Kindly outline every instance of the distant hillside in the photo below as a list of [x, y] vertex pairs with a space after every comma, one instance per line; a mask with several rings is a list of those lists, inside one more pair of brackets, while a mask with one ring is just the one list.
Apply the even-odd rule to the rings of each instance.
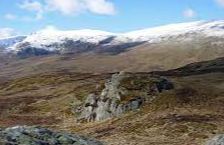
[[37, 56], [23, 59], [11, 57], [0, 62], [1, 65], [0, 70], [0, 78], [7, 78], [17, 76], [25, 76], [31, 74], [35, 74], [39, 73], [65, 70], [73, 72], [90, 73], [96, 73], [117, 72], [121, 71], [134, 72], [139, 72], [160, 71], [178, 68], [191, 63], [210, 60], [222, 57], [224, 57], [224, 43], [222, 44], [224, 41], [224, 38], [214, 38], [205, 38], [197, 39], [189, 41], [175, 41], [175, 39], [172, 39], [158, 43], [150, 44], [144, 44], [134, 47], [129, 48], [129, 50], [122, 53], [116, 54], [110, 54], [87, 52], [80, 54], [54, 54], [43, 56]]
[[[170, 40], [177, 42], [186, 42], [205, 39], [210, 38], [219, 39], [223, 39], [224, 35], [224, 20], [218, 21], [199, 21], [187, 23], [172, 24], [158, 27], [145, 29], [131, 32], [123, 33], [113, 33], [97, 30], [91, 30], [87, 29], [81, 30], [75, 30], [63, 31], [55, 29], [46, 29], [35, 32], [30, 35], [24, 36], [18, 36], [10, 38], [0, 38], [0, 47], [2, 47], [9, 52], [12, 52], [23, 58], [26, 57], [54, 54], [76, 54], [88, 52], [118, 54], [125, 51], [131, 47], [139, 45], [143, 43], [152, 44], [157, 43], [161, 43], [165, 41]], [[222, 41], [214, 40], [214, 45], [223, 45]]]
[[[199, 22], [195, 22], [169, 25], [121, 34], [118, 34], [95, 30], [74, 30], [70, 31], [50, 30], [43, 30], [24, 37], [18, 40], [16, 36], [15, 41], [10, 39], [4, 39], [0, 40], [1, 44], [13, 44], [8, 47], [2, 47], [0, 55], [0, 80], [8, 79], [16, 77], [26, 76], [32, 74], [60, 71], [66, 70], [71, 72], [92, 73], [107, 73], [123, 71], [130, 72], [140, 72], [161, 71], [179, 68], [185, 65], [197, 62], [206, 61], [222, 57], [224, 57], [224, 21], [213, 21], [205, 22], [201, 21]], [[3, 43], [5, 41], [8, 43]]]
[[219, 73], [224, 72], [224, 57], [213, 60], [207, 61], [195, 63], [190, 64], [180, 68], [163, 72], [154, 72], [154, 73], [162, 75], [171, 76], [178, 76], [178, 75], [182, 76], [193, 75], [197, 75], [209, 73]]

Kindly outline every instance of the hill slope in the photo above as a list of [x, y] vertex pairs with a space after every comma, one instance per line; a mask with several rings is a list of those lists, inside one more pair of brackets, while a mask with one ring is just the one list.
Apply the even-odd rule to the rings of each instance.
[[[98, 122], [84, 123], [76, 123], [77, 116], [71, 111], [84, 102], [88, 94], [92, 93], [109, 79], [112, 74], [94, 74], [74, 73], [67, 71], [49, 72], [31, 75], [15, 79], [9, 80], [5, 83], [1, 82], [0, 89], [0, 113], [0, 126], [28, 125], [40, 125], [45, 127], [83, 134], [88, 136], [92, 136], [110, 145], [127, 144], [147, 145], [150, 144], [156, 145], [160, 144], [169, 145], [202, 145], [211, 137], [224, 132], [224, 118], [223, 114], [224, 90], [224, 76], [222, 71], [218, 71], [223, 69], [223, 57], [216, 60], [192, 64], [188, 66], [178, 69], [178, 73], [174, 70], [162, 73], [152, 73], [156, 76], [161, 75], [174, 83], [174, 89], [162, 92], [152, 102], [144, 104], [140, 109], [128, 112], [122, 116]], [[140, 83], [145, 80], [137, 79], [143, 76], [148, 76], [153, 75], [150, 73], [134, 73], [133, 81]], [[192, 75], [188, 73], [195, 70], [196, 67], [198, 73]], [[208, 72], [203, 70], [210, 70]]]
[[183, 41], [175, 41], [175, 39], [154, 44], [144, 44], [134, 47], [129, 48], [129, 50], [119, 54], [114, 55], [108, 54], [96, 53], [92, 53], [88, 52], [80, 54], [49, 55], [45, 56], [34, 57], [23, 59], [18, 58], [15, 60], [14, 58], [6, 59], [0, 62], [0, 78], [3, 78], [19, 76], [25, 76], [31, 74], [55, 71], [65, 70], [74, 72], [91, 73], [95, 73], [115, 72], [122, 71], [139, 72], [158, 71], [178, 68], [191, 63], [210, 60], [218, 58], [224, 56], [224, 44], [218, 42], [224, 42], [223, 38], [205, 38], [201, 37], [201, 39], [197, 39], [185, 42]]

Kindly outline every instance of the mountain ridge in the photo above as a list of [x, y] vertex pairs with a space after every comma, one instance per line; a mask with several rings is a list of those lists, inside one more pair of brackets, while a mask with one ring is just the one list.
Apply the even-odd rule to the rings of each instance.
[[[17, 40], [15, 36], [15, 42], [13, 38], [14, 37], [5, 39], [0, 39], [0, 47], [2, 43], [5, 49], [11, 52], [18, 53], [19, 51], [23, 51], [28, 48], [34, 50], [38, 49], [42, 49], [50, 53], [54, 52], [58, 52], [62, 53], [67, 52], [74, 53], [79, 46], [80, 51], [85, 50], [89, 47], [93, 49], [107, 47], [114, 49], [121, 47], [125, 49], [144, 43], [157, 43], [168, 40], [172, 38], [183, 41], [191, 40], [193, 35], [200, 35], [197, 37], [213, 37], [224, 38], [224, 20], [220, 20], [218, 21], [201, 21], [182, 23], [172, 24], [151, 28], [134, 31], [123, 33], [114, 33], [98, 30], [85, 29], [77, 30], [70, 30], [64, 31], [53, 28], [47, 28], [36, 32], [26, 36], [20, 37], [24, 38]], [[9, 43], [9, 39], [14, 42], [15, 43]], [[131, 45], [135, 43], [137, 45]]]
[[[61, 40], [56, 42], [52, 41], [52, 44], [36, 46], [29, 42], [24, 41], [16, 44], [17, 45], [16, 50], [12, 48], [7, 49], [1, 49], [0, 58], [0, 80], [22, 76], [26, 76], [30, 74], [59, 71], [65, 70], [73, 72], [96, 73], [107, 73], [123, 71], [130, 72], [139, 72], [162, 71], [178, 68], [192, 63], [211, 60], [217, 58], [224, 57], [224, 35], [216, 35], [224, 33], [224, 21], [212, 21], [210, 22], [195, 22], [194, 24], [200, 25], [204, 31], [197, 29], [191, 33], [186, 33], [176, 36], [156, 37], [156, 39], [150, 39], [150, 41], [131, 41], [131, 40], [120, 36], [118, 37], [113, 36], [109, 33], [101, 39], [102, 33], [100, 30], [99, 34], [100, 38], [97, 43], [93, 43], [87, 42], [82, 39], [75, 40], [63, 36]], [[36, 34], [32, 34], [32, 36], [37, 43], [42, 39]], [[85, 34], [91, 35], [90, 40], [95, 38], [95, 33], [88, 34], [88, 30], [84, 30]], [[205, 32], [211, 32], [212, 29], [215, 35], [210, 37], [213, 33], [208, 33], [209, 35], [204, 35]], [[53, 38], [45, 37], [46, 41]], [[49, 30], [54, 32], [56, 30]], [[209, 29], [205, 29], [206, 26]], [[193, 23], [188, 23], [189, 25]]]

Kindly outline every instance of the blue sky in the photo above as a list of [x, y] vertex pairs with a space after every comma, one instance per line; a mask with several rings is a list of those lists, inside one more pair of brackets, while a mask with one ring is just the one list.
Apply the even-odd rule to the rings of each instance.
[[6, 36], [16, 32], [23, 34], [27, 34], [44, 28], [48, 26], [53, 26], [59, 29], [67, 30], [68, 29], [97, 29], [114, 32], [123, 32], [167, 24], [200, 20], [215, 20], [224, 19], [224, 0], [0, 0], [0, 36]]

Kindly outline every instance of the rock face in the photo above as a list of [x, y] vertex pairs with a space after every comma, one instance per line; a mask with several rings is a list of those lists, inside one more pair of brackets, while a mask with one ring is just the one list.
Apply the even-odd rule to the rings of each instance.
[[78, 110], [75, 111], [80, 114], [78, 121], [81, 122], [87, 122], [104, 120], [113, 117], [117, 117], [126, 112], [138, 109], [145, 103], [143, 102], [149, 102], [153, 100], [158, 94], [165, 90], [169, 90], [174, 88], [173, 84], [164, 78], [158, 77], [153, 77], [148, 74], [129, 74], [122, 72], [121, 73], [112, 75], [112, 78], [104, 84], [104, 89], [99, 93], [89, 94], [83, 106]]
[[38, 127], [20, 126], [15, 126], [17, 127], [8, 128], [4, 130], [1, 130], [0, 128], [0, 144], [3, 145], [103, 145], [103, 144], [99, 142], [92, 139], [89, 139], [85, 137], [76, 135], [69, 134], [58, 132], [54, 132], [50, 130], [43, 128]]
[[214, 139], [209, 140], [207, 144], [205, 145], [224, 145], [224, 134], [220, 135], [218, 135], [213, 138]]

